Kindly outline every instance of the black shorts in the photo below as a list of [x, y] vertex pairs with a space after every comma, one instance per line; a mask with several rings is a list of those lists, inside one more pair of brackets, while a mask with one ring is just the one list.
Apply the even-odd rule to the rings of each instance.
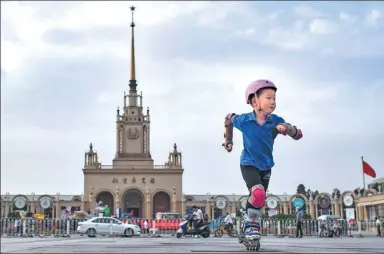
[[244, 166], [240, 165], [243, 178], [247, 186], [248, 190], [249, 190], [254, 186], [260, 184], [264, 187], [265, 191], [267, 191], [271, 174], [271, 170], [269, 169], [270, 170], [261, 171], [255, 167], [251, 166]]

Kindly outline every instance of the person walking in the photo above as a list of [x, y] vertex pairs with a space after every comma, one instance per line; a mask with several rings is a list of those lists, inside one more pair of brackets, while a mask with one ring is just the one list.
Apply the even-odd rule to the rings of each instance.
[[379, 218], [377, 217], [375, 218], [377, 230], [377, 236], [381, 236], [381, 222]]
[[303, 215], [301, 210], [297, 206], [296, 211], [296, 228], [297, 226], [296, 234], [296, 238], [302, 238], [303, 236], [302, 225]]

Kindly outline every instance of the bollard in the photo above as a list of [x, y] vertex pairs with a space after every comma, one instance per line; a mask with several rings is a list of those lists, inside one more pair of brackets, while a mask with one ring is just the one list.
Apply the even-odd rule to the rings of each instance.
[[277, 226], [278, 227], [277, 230], [277, 238], [282, 238], [285, 236], [281, 234], [281, 223], [282, 222], [278, 221]]
[[110, 220], [109, 231], [109, 237], [113, 237], [112, 224], [112, 219]]
[[23, 220], [23, 230], [22, 235], [25, 236], [26, 234], [26, 220]]
[[68, 219], [67, 221], [66, 236], [69, 237], [70, 237], [70, 222]]

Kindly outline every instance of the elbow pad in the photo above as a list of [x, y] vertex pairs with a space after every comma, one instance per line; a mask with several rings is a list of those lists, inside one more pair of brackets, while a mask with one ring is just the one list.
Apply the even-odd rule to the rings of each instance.
[[221, 145], [225, 147], [226, 147], [230, 144], [233, 145], [233, 125], [231, 119], [234, 115], [237, 115], [234, 113], [230, 113], [232, 114], [228, 114], [225, 118], [225, 123], [224, 121], [225, 128], [224, 139], [224, 143]]

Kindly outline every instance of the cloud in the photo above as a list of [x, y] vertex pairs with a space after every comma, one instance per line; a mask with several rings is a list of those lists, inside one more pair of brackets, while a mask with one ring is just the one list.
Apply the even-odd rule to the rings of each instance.
[[[366, 18], [366, 22], [368, 26], [373, 26], [375, 27], [379, 25], [383, 18], [383, 15], [381, 11], [376, 9], [372, 9], [367, 15]], [[381, 24], [382, 26], [382, 23]]]
[[[282, 115], [286, 120], [303, 128], [305, 138], [297, 143], [285, 137], [277, 138], [275, 148], [275, 166], [270, 191], [275, 193], [294, 192], [297, 185], [303, 182], [308, 188], [329, 191], [336, 187], [344, 190], [355, 188], [361, 184], [360, 156], [364, 155], [380, 174], [384, 165], [379, 154], [380, 143], [384, 140], [381, 129], [384, 123], [381, 114], [384, 80], [381, 69], [384, 53], [381, 46], [383, 37], [382, 20], [372, 7], [367, 5], [354, 11], [350, 7], [328, 5], [329, 12], [317, 6], [247, 2], [200, 2], [176, 3], [145, 2], [137, 3], [136, 20], [136, 47], [138, 87], [144, 94], [144, 106], [150, 106], [151, 124], [152, 155], [157, 164], [164, 163], [175, 141], [182, 151], [185, 170], [183, 191], [189, 193], [223, 193], [227, 192], [246, 193], [245, 187], [239, 171], [239, 158], [242, 146], [240, 132], [235, 132], [235, 150], [229, 154], [222, 149], [223, 118], [227, 112], [247, 112], [251, 110], [244, 102], [244, 89], [249, 82], [258, 78], [268, 78], [278, 85], [278, 105], [276, 113]], [[115, 116], [117, 107], [123, 105], [123, 90], [128, 90], [130, 39], [130, 27], [129, 2], [81, 2], [56, 4], [41, 2], [2, 2], [1, 68], [2, 94], [2, 163], [2, 192], [43, 192], [80, 193], [83, 188], [82, 168], [84, 151], [90, 142], [94, 143], [104, 164], [110, 164], [115, 152]], [[60, 180], [47, 181], [47, 175]], [[196, 189], [196, 182], [207, 187]], [[338, 181], [349, 177], [349, 181]]]

